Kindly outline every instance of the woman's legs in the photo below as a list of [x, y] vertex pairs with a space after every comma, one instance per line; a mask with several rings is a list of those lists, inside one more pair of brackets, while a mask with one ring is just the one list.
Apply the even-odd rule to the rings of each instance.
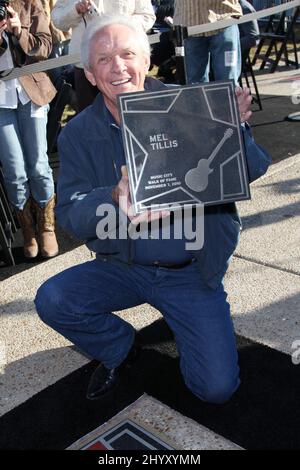
[[[18, 216], [24, 236], [24, 256], [31, 258], [36, 256], [38, 251], [35, 236], [35, 220], [36, 212], [39, 217], [39, 236], [42, 255], [46, 257], [51, 257], [57, 255], [58, 247], [54, 231], [54, 184], [52, 176], [52, 171], [49, 165], [47, 151], [47, 135], [46, 131], [48, 106], [37, 107], [31, 101], [24, 105], [19, 102], [17, 109], [0, 108], [0, 153], [6, 187], [9, 199], [18, 211]], [[51, 220], [51, 224], [46, 226], [44, 220]], [[34, 201], [29, 200], [32, 194]]]

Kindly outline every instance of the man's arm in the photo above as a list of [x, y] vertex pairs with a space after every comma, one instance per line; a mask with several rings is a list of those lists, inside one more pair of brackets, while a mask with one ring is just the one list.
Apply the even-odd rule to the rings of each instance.
[[152, 27], [156, 19], [154, 12], [154, 10], [151, 3], [151, 0], [136, 0], [135, 3], [135, 8], [133, 16], [134, 20], [135, 20], [139, 23], [140, 23], [144, 30], [145, 31], [149, 31]]
[[51, 13], [51, 17], [53, 22], [56, 27], [62, 31], [67, 31], [71, 28], [76, 27], [82, 20], [82, 15], [78, 12], [77, 7], [79, 2], [75, 2], [74, 0], [58, 0], [53, 9]]
[[249, 181], [252, 182], [260, 177], [265, 174], [272, 160], [270, 156], [267, 151], [263, 149], [260, 145], [256, 143], [254, 139], [249, 125], [246, 123], [242, 125], [245, 148], [249, 177]]
[[252, 114], [250, 109], [252, 101], [252, 97], [249, 89], [237, 87], [236, 92], [237, 102], [240, 115], [240, 120], [242, 124], [242, 128], [249, 175], [249, 181], [251, 182], [263, 175], [267, 170], [268, 167], [271, 162], [271, 158], [267, 152], [254, 141], [250, 127], [247, 122]]
[[[242, 52], [247, 50], [256, 45], [259, 39], [260, 32], [257, 20], [253, 20], [245, 23], [239, 24], [240, 38]], [[254, 8], [246, 2], [241, 2], [242, 9], [244, 15], [255, 12]]]
[[58, 221], [61, 226], [81, 240], [96, 239], [96, 225], [102, 218], [96, 215], [97, 209], [101, 204], [111, 204], [116, 210], [115, 226], [110, 225], [113, 231], [117, 226], [118, 216], [118, 207], [112, 199], [112, 193], [114, 186], [104, 186], [94, 187], [91, 180], [88, 175], [88, 162], [84, 160], [86, 155], [82, 155], [82, 149], [77, 147], [71, 133], [62, 132], [58, 141], [58, 150], [60, 157], [61, 164], [57, 190], [58, 196], [58, 201], [56, 209], [56, 213]]
[[6, 6], [10, 16], [7, 20], [8, 26], [8, 30], [12, 32], [18, 41], [18, 44], [25, 54], [32, 56], [39, 60], [46, 59], [50, 54], [52, 46], [52, 39], [48, 20], [43, 10], [41, 2], [38, 0], [37, 2], [32, 4], [30, 15], [30, 24], [21, 24], [20, 18], [18, 14], [11, 6]]

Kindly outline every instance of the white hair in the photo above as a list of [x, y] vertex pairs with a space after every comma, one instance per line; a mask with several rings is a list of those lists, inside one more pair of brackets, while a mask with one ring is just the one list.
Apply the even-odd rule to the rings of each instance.
[[147, 35], [139, 24], [129, 17], [117, 15], [102, 15], [98, 16], [90, 22], [84, 32], [81, 43], [81, 61], [85, 69], [90, 70], [90, 53], [91, 43], [95, 35], [96, 35], [103, 29], [108, 26], [113, 25], [122, 25], [126, 26], [130, 29], [135, 32], [138, 38], [138, 42], [145, 56], [150, 58], [150, 46]]

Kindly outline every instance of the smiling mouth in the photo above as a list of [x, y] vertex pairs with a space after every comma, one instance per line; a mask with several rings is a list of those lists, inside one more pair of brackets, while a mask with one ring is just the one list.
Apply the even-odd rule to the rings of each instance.
[[110, 83], [114, 86], [118, 86], [126, 84], [130, 82], [131, 80], [131, 78], [127, 78], [129, 79], [125, 79], [112, 82]]

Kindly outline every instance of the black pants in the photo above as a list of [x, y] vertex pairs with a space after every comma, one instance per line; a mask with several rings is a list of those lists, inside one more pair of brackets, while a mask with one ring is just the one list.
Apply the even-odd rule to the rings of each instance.
[[76, 67], [74, 69], [74, 74], [75, 90], [77, 101], [77, 105], [78, 107], [77, 112], [81, 111], [91, 104], [94, 100], [99, 91], [97, 87], [92, 85], [87, 79], [84, 73], [83, 69]]

